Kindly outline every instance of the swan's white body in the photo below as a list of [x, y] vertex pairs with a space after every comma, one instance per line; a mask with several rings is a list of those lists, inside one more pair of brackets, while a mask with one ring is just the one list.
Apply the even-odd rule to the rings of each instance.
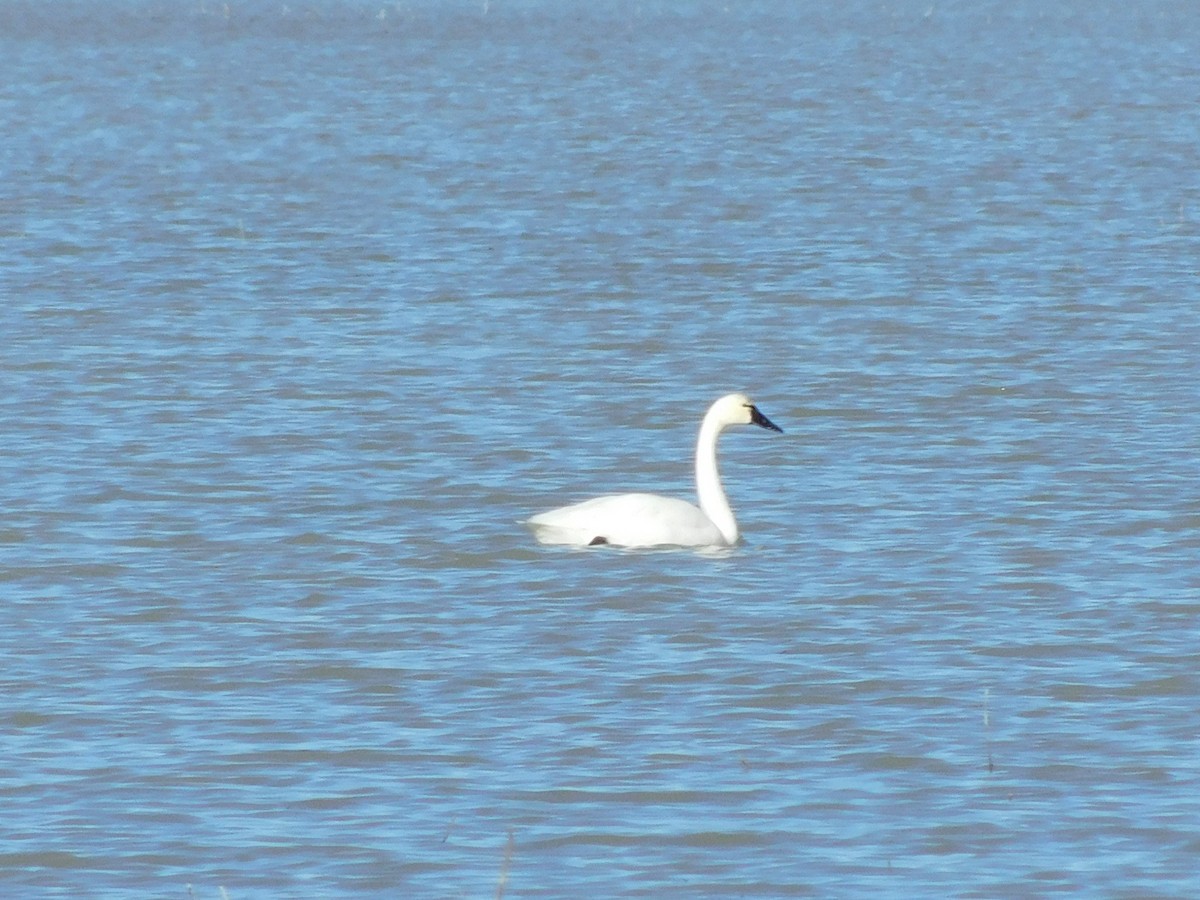
[[541, 543], [575, 545], [610, 544], [627, 547], [681, 546], [718, 546], [735, 544], [739, 537], [738, 526], [721, 483], [717, 465], [716, 448], [720, 433], [732, 425], [754, 424], [776, 431], [782, 431], [767, 419], [744, 394], [729, 394], [716, 401], [707, 412], [702, 422], [697, 443], [695, 466], [699, 507], [679, 499], [644, 493], [635, 493], [604, 496], [533, 516], [528, 521]]

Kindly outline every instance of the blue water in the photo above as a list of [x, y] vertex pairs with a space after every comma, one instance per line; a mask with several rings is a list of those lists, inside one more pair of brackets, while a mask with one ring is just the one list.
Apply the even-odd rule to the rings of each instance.
[[[1200, 17], [1191, 3], [748, 3], [173, 3], [81, 1], [0, 5], [0, 510], [0, 891], [7, 896], [254, 897], [1195, 896], [1200, 890], [1200, 496], [1200, 318]], [[531, 513], [608, 491], [649, 490], [689, 497], [694, 433], [708, 403], [742, 389], [787, 433], [733, 430], [722, 439], [722, 469], [745, 539], [722, 553], [544, 549], [519, 522]]]

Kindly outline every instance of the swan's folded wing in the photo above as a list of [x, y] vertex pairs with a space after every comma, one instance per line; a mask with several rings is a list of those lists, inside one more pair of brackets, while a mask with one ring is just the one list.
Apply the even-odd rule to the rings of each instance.
[[601, 543], [630, 547], [676, 546], [711, 546], [725, 543], [720, 531], [697, 507], [682, 500], [650, 494], [636, 493], [604, 496], [533, 516], [528, 521], [541, 543], [583, 546]]

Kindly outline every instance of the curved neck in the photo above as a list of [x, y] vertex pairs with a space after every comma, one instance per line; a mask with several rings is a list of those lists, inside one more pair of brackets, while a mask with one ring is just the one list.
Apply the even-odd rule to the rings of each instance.
[[729, 544], [737, 543], [739, 534], [737, 524], [720, 480], [716, 456], [717, 441], [722, 429], [720, 424], [706, 416], [701, 426], [696, 451], [696, 482], [699, 505], [702, 511], [715, 525]]

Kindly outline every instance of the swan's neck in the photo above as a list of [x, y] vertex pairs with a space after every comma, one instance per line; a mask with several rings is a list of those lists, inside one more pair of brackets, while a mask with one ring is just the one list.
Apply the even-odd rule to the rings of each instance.
[[722, 425], [707, 418], [702, 423], [697, 444], [696, 457], [696, 480], [699, 505], [702, 511], [719, 530], [728, 544], [736, 543], [739, 535], [738, 527], [721, 482], [716, 459], [716, 448]]

